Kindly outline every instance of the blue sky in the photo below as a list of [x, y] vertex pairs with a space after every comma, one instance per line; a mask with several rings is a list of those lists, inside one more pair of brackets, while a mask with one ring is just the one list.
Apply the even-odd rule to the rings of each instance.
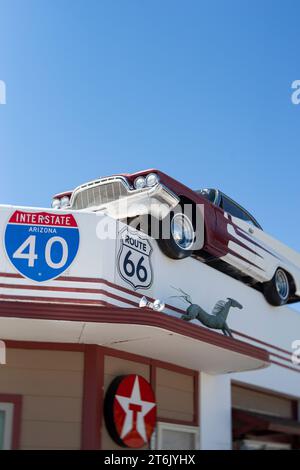
[[299, 227], [300, 107], [291, 104], [291, 82], [300, 78], [299, 55], [299, 28], [300, 6], [298, 1], [254, 0], [171, 0], [0, 0], [0, 78], [7, 84], [7, 105], [0, 105], [0, 153], [2, 173], [0, 189], [0, 202], [6, 204], [48, 206], [54, 193], [69, 189], [98, 176], [121, 172], [130, 172], [150, 167], [157, 167], [193, 188], [219, 187], [249, 209], [268, 232], [300, 251]]

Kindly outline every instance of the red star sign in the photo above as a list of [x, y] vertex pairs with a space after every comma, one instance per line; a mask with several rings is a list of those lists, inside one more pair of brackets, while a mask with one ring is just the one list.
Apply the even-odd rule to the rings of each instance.
[[107, 427], [111, 435], [120, 445], [133, 448], [137, 448], [142, 447], [148, 443], [154, 430], [156, 419], [156, 406], [154, 393], [149, 383], [141, 376], [132, 374], [124, 377], [119, 377], [112, 383], [107, 395], [105, 402], [105, 407], [109, 407], [105, 411]]

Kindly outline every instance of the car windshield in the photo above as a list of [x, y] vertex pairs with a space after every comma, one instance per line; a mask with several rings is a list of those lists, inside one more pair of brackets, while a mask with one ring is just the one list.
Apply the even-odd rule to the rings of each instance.
[[214, 203], [216, 199], [216, 190], [214, 189], [203, 189], [196, 191], [196, 192], [201, 195], [207, 199], [211, 202]]

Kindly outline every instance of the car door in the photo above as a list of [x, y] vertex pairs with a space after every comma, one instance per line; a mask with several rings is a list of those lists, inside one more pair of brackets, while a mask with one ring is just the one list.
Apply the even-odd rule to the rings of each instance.
[[244, 219], [248, 226], [248, 240], [254, 245], [256, 253], [253, 264], [250, 264], [249, 269], [252, 276], [259, 281], [264, 282], [271, 279], [275, 272], [280, 259], [281, 259], [280, 253], [276, 252], [276, 248], [272, 242], [273, 239], [265, 233], [255, 220], [248, 212], [244, 210]]
[[218, 238], [222, 239], [223, 247], [225, 254], [221, 259], [244, 273], [257, 277], [257, 271], [259, 268], [256, 263], [257, 257], [256, 246], [252, 239], [252, 232], [253, 228], [251, 224], [246, 220], [241, 207], [229, 198], [222, 194], [219, 203], [219, 207], [217, 213], [217, 224]]

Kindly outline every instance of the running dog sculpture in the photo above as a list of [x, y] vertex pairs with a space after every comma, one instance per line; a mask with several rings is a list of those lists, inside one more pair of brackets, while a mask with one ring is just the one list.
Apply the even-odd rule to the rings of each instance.
[[209, 328], [214, 329], [218, 329], [222, 331], [225, 336], [233, 337], [232, 333], [227, 323], [227, 318], [229, 311], [231, 307], [236, 308], [242, 309], [243, 307], [240, 303], [233, 299], [228, 297], [226, 301], [220, 300], [216, 303], [213, 309], [211, 314], [207, 312], [198, 305], [193, 303], [191, 297], [181, 289], [176, 289], [183, 294], [177, 297], [183, 298], [186, 302], [190, 304], [186, 310], [186, 314], [181, 315], [181, 319], [186, 321], [190, 321], [196, 319]]

